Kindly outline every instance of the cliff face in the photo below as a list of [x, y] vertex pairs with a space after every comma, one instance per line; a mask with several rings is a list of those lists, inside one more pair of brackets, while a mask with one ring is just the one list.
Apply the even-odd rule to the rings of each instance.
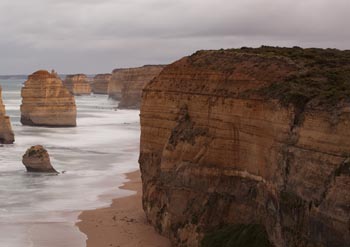
[[[165, 68], [161, 74], [146, 86], [143, 92], [141, 110], [141, 141], [139, 161], [143, 180], [143, 206], [149, 221], [161, 233], [169, 237], [175, 246], [199, 246], [204, 235], [226, 226], [239, 226], [242, 230], [256, 224], [263, 228], [272, 244], [276, 246], [310, 247], [329, 246], [350, 246], [350, 194], [348, 190], [350, 185], [350, 110], [349, 97], [337, 94], [350, 91], [350, 54], [344, 51], [263, 48], [219, 51], [203, 51], [182, 59]], [[328, 95], [330, 89], [335, 92]]]
[[79, 74], [75, 75], [67, 75], [67, 76], [64, 81], [63, 84], [69, 91], [70, 93], [74, 95], [78, 95], [91, 94], [91, 89], [90, 84], [86, 75], [82, 74]]
[[42, 126], [63, 127], [76, 126], [76, 107], [74, 98], [68, 90], [63, 86], [62, 82], [56, 73], [50, 73], [46, 71], [38, 71], [29, 76], [22, 89], [21, 93], [22, 97], [21, 114], [21, 123], [24, 125]]
[[3, 144], [12, 144], [14, 141], [14, 133], [13, 133], [10, 121], [10, 118], [7, 116], [6, 115], [5, 107], [2, 101], [2, 89], [0, 86], [0, 143]]
[[108, 85], [111, 79], [112, 75], [110, 74], [99, 74], [94, 77], [93, 82], [91, 86], [92, 88], [92, 92], [95, 94], [108, 94]]
[[118, 69], [113, 71], [112, 79], [108, 89], [109, 97], [116, 100], [120, 100], [119, 107], [122, 108], [139, 108], [140, 106], [141, 96], [143, 87], [160, 73], [165, 66], [159, 65], [147, 65], [142, 67], [136, 68], [122, 69]]

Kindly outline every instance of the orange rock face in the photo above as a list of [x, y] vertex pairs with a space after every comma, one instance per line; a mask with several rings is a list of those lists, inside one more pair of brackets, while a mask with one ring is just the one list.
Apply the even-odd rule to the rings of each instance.
[[54, 173], [58, 173], [52, 166], [51, 164], [49, 155], [46, 149], [41, 145], [37, 145], [35, 146], [31, 146], [33, 147], [27, 149], [26, 153], [23, 155], [22, 160], [23, 165], [25, 166], [28, 172], [35, 172]]
[[61, 80], [56, 73], [51, 73], [42, 70], [36, 72], [29, 76], [22, 89], [21, 93], [22, 97], [21, 114], [21, 123], [24, 125], [42, 126], [61, 127], [65, 127], [76, 126], [76, 108], [74, 96], [64, 87]]
[[160, 73], [165, 66], [159, 65], [147, 65], [138, 68], [118, 69], [113, 71], [112, 79], [109, 85], [108, 93], [110, 98], [117, 100], [120, 100], [119, 108], [139, 108], [140, 106], [141, 96], [143, 87]]
[[[175, 246], [199, 246], [204, 235], [225, 225], [244, 225], [259, 224], [265, 228], [271, 243], [276, 246], [318, 246], [350, 246], [350, 158], [350, 105], [346, 99], [330, 107], [315, 102], [317, 95], [305, 101], [301, 108], [296, 104], [282, 104], [279, 98], [270, 96], [265, 89], [275, 88], [307, 72], [310, 67], [304, 67], [303, 63], [283, 54], [290, 50], [280, 50], [282, 55], [267, 52], [261, 55], [259, 49], [248, 52], [242, 50], [204, 51], [182, 59], [167, 67], [151, 82], [143, 90], [141, 110], [141, 142], [139, 159], [143, 182], [143, 206], [149, 221], [161, 233], [169, 237]], [[320, 74], [317, 80], [322, 82], [325, 78]], [[297, 50], [304, 59], [303, 50]], [[320, 66], [329, 66], [324, 61]]]
[[91, 94], [91, 88], [90, 84], [86, 75], [82, 74], [79, 74], [75, 75], [67, 75], [67, 76], [64, 81], [63, 84], [69, 91], [71, 93], [74, 95], [87, 95]]
[[94, 77], [93, 82], [91, 86], [92, 88], [92, 92], [95, 94], [108, 94], [108, 85], [111, 80], [112, 75], [110, 74], [99, 74]]
[[12, 130], [10, 119], [6, 114], [5, 107], [2, 101], [2, 94], [1, 96], [2, 90], [0, 86], [0, 143], [3, 144], [12, 144], [14, 141], [14, 134]]

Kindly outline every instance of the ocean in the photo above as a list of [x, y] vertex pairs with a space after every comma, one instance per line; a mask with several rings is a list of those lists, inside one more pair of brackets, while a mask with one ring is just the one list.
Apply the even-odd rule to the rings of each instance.
[[[106, 95], [75, 96], [78, 115], [76, 128], [51, 128], [22, 126], [20, 122], [20, 108], [21, 100], [20, 91], [24, 80], [9, 79], [0, 81], [2, 87], [3, 101], [6, 107], [7, 114], [11, 119], [16, 141], [13, 145], [4, 145], [0, 147], [0, 247], [18, 247], [29, 246], [42, 247], [53, 246], [58, 247], [85, 246], [86, 236], [74, 225], [81, 210], [93, 209], [108, 206], [113, 198], [130, 195], [134, 192], [118, 189], [126, 180], [123, 174], [138, 169], [139, 136], [139, 110], [117, 110], [117, 102], [108, 100]], [[27, 173], [22, 163], [22, 156], [29, 147], [38, 144], [42, 145], [48, 150], [53, 168], [63, 173], [56, 175]]]

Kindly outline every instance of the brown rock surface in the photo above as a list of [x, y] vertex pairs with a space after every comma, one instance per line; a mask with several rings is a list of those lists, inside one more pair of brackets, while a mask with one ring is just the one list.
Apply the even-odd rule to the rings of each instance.
[[161, 72], [164, 67], [163, 65], [144, 65], [146, 66], [136, 68], [122, 69], [117, 69], [113, 71], [112, 78], [108, 90], [109, 97], [116, 100], [120, 100], [119, 108], [139, 108], [140, 104], [142, 91], [143, 87]]
[[44, 147], [40, 145], [35, 145], [37, 146], [32, 146], [31, 148], [27, 149], [26, 153], [23, 155], [22, 162], [26, 168], [28, 172], [40, 172], [53, 173], [57, 173], [57, 171], [53, 168], [51, 164], [49, 155], [47, 151]]
[[149, 221], [161, 233], [170, 238], [174, 246], [199, 246], [204, 235], [224, 226], [260, 224], [264, 227], [271, 242], [276, 246], [310, 247], [331, 246], [343, 247], [350, 246], [350, 102], [349, 97], [350, 53], [344, 51], [313, 49], [303, 50], [299, 48], [289, 49], [263, 47], [259, 49], [201, 51], [167, 66], [160, 75], [147, 85], [143, 91], [141, 110], [141, 129], [140, 164], [143, 182], [143, 207]]
[[6, 114], [5, 107], [2, 101], [2, 89], [0, 85], [0, 143], [3, 144], [12, 144], [14, 141], [14, 134], [12, 130], [10, 119]]
[[92, 89], [92, 92], [95, 94], [108, 94], [108, 85], [111, 80], [112, 75], [110, 74], [97, 74], [93, 79], [93, 81], [91, 85]]
[[22, 88], [21, 95], [22, 95], [21, 116], [21, 123], [24, 125], [57, 127], [65, 127], [76, 126], [76, 107], [74, 98], [63, 85], [62, 82], [55, 72], [51, 73], [41, 70], [30, 75]]
[[68, 89], [71, 94], [76, 95], [87, 95], [91, 94], [91, 88], [90, 84], [86, 75], [82, 74], [78, 74], [74, 75], [67, 75], [64, 81], [63, 80], [63, 85]]

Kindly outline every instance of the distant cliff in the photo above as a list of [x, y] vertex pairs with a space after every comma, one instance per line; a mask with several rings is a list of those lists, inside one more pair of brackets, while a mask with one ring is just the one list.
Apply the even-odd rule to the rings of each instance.
[[108, 94], [108, 84], [110, 83], [112, 75], [110, 74], [97, 74], [93, 79], [93, 81], [91, 85], [92, 89], [92, 92], [95, 94]]
[[55, 72], [51, 73], [41, 70], [30, 75], [22, 88], [21, 95], [22, 95], [21, 116], [21, 123], [24, 125], [42, 126], [61, 127], [76, 126], [76, 108], [74, 96], [64, 87], [61, 80]]
[[167, 66], [158, 77], [148, 84], [143, 90], [141, 110], [141, 142], [139, 159], [143, 183], [143, 206], [148, 219], [160, 233], [169, 237], [175, 246], [210, 246], [213, 242], [229, 240], [234, 245], [239, 241], [253, 241], [258, 236], [266, 242], [260, 246], [317, 247], [335, 246], [340, 247], [350, 246], [350, 52], [334, 50], [262, 47], [258, 49], [247, 48], [215, 51], [201, 51]]
[[10, 121], [10, 118], [7, 116], [6, 115], [5, 107], [2, 100], [2, 89], [0, 86], [0, 143], [3, 144], [12, 144], [14, 141], [14, 133], [13, 133]]
[[64, 81], [63, 80], [63, 84], [69, 91], [71, 93], [74, 95], [78, 95], [91, 94], [91, 88], [90, 84], [86, 75], [82, 74], [78, 74], [74, 75], [67, 75]]
[[111, 82], [110, 82], [108, 91], [109, 97], [116, 100], [120, 100], [119, 108], [139, 108], [140, 106], [141, 96], [143, 87], [161, 72], [164, 67], [163, 65], [144, 65], [146, 66], [136, 68], [122, 69], [117, 69], [113, 71]]

